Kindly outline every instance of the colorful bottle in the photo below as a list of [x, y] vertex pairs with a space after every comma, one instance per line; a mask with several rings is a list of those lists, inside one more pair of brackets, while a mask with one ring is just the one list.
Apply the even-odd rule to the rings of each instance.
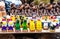
[[13, 15], [9, 18], [12, 19], [13, 22], [17, 21], [15, 20], [15, 16]]
[[56, 16], [51, 16], [51, 19], [56, 19]]
[[21, 27], [24, 19], [24, 18], [25, 17], [20, 16], [21, 23]]
[[51, 22], [50, 27], [50, 32], [55, 32], [55, 27], [57, 26], [54, 26]]
[[2, 32], [7, 32], [7, 22], [5, 18], [3, 18], [2, 21]]
[[44, 30], [48, 30], [50, 25], [50, 22], [44, 21], [46, 22], [42, 22], [43, 28]]
[[23, 31], [27, 31], [27, 20], [24, 20], [22, 24], [23, 30]]
[[40, 19], [39, 18], [36, 22], [36, 30], [38, 31], [42, 31], [42, 23]]
[[15, 23], [11, 20], [13, 19], [8, 19], [8, 32], [13, 32], [14, 24]]
[[16, 31], [20, 31], [20, 21], [18, 19], [16, 20], [15, 29]]
[[35, 27], [34, 20], [30, 20], [30, 31], [33, 32], [35, 31]]
[[20, 16], [18, 15], [16, 15], [16, 17], [19, 21], [20, 20]]

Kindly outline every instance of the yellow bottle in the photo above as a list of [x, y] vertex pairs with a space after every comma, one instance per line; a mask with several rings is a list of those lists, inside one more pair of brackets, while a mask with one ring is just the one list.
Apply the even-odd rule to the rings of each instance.
[[30, 20], [30, 31], [33, 31], [31, 32], [35, 31], [35, 27], [34, 20]]
[[36, 22], [36, 30], [38, 31], [42, 31], [42, 23], [40, 19], [39, 18]]
[[12, 14], [11, 18], [14, 23], [15, 21], [15, 16], [13, 15]]

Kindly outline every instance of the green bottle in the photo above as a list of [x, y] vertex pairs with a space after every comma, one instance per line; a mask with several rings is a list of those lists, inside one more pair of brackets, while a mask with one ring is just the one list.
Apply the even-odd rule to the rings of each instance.
[[15, 27], [16, 25], [15, 29], [17, 30], [20, 30], [20, 22], [17, 18], [16, 22]]
[[27, 30], [27, 20], [24, 20], [22, 26], [23, 26], [23, 30]]

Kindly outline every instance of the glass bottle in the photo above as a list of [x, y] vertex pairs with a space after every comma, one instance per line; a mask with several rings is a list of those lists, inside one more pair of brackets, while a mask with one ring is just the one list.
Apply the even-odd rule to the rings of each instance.
[[55, 27], [57, 26], [54, 26], [51, 22], [50, 27], [50, 32], [55, 32]]
[[35, 25], [34, 20], [30, 20], [30, 31], [33, 32], [35, 31]]
[[39, 18], [36, 22], [36, 30], [38, 31], [42, 31], [42, 23], [40, 19]]
[[15, 28], [18, 32], [20, 29], [20, 21], [17, 19], [16, 21]]
[[13, 19], [8, 19], [8, 32], [13, 32], [14, 24], [15, 23], [11, 20]]
[[7, 23], [6, 19], [3, 18], [2, 21], [2, 32], [7, 32]]
[[23, 31], [27, 31], [27, 20], [24, 20], [22, 24], [23, 28]]

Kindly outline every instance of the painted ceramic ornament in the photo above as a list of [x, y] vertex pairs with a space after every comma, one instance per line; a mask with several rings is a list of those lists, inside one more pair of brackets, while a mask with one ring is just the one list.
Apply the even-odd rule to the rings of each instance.
[[3, 18], [2, 21], [2, 32], [7, 32], [7, 22], [5, 18]]
[[10, 20], [11, 18], [14, 23], [16, 20], [14, 15], [10, 16]]
[[47, 16], [47, 19], [51, 19], [51, 16]]
[[8, 19], [8, 32], [13, 32], [14, 31], [13, 27], [14, 29], [14, 21], [13, 23], [12, 19]]
[[21, 23], [20, 21], [21, 25], [21, 27], [24, 19], [24, 18], [25, 17], [21, 16], [20, 17]]
[[33, 32], [35, 31], [35, 24], [33, 19], [31, 19], [30, 22], [30, 31]]
[[27, 20], [24, 20], [22, 24], [23, 30], [24, 31], [26, 32], [27, 30]]
[[50, 27], [50, 32], [55, 32], [55, 27], [57, 26], [54, 26], [51, 22]]
[[42, 23], [40, 19], [39, 18], [36, 22], [36, 30], [38, 31], [42, 31]]
[[16, 20], [15, 29], [16, 31], [20, 31], [20, 21], [18, 19]]
[[16, 17], [19, 21], [20, 19], [20, 15], [16, 15]]
[[56, 19], [56, 16], [51, 16], [51, 19]]
[[48, 30], [50, 25], [50, 22], [42, 22], [43, 28], [44, 30]]
[[52, 21], [57, 25], [55, 25], [58, 30], [59, 26], [59, 21], [60, 20], [56, 19]]

